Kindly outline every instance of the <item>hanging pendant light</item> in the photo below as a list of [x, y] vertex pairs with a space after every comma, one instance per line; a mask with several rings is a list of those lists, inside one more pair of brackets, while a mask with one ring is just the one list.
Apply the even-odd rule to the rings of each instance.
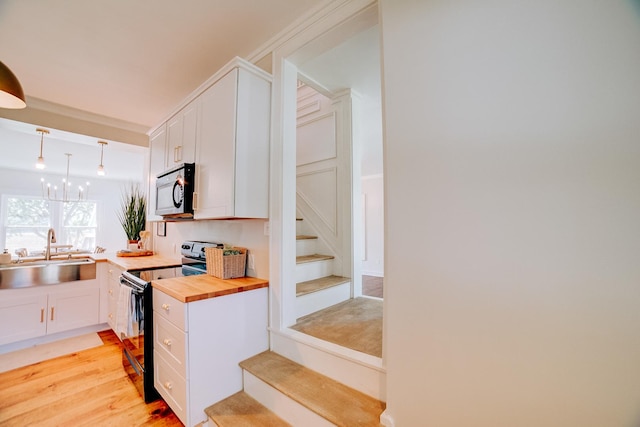
[[43, 138], [44, 134], [49, 134], [49, 131], [45, 129], [41, 128], [37, 128], [36, 131], [37, 132], [41, 133], [40, 150], [40, 154], [38, 158], [37, 159], [36, 168], [39, 169], [44, 169], [46, 166], [44, 162], [43, 153]]
[[26, 103], [24, 93], [19, 81], [10, 69], [0, 61], [0, 108], [17, 109], [26, 108]]
[[107, 142], [103, 141], [97, 141], [99, 142], [97, 143], [101, 145], [101, 154], [100, 163], [97, 170], [97, 174], [101, 176], [105, 176], [105, 169], [103, 165], [103, 160], [104, 146], [109, 144]]

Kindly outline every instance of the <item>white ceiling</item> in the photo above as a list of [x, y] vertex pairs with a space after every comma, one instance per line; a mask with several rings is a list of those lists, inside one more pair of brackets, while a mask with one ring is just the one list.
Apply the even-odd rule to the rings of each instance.
[[203, 82], [235, 56], [246, 57], [307, 12], [323, 4], [326, 0], [79, 0], [0, 0], [0, 60], [12, 70], [19, 79], [27, 96], [152, 128], [158, 124], [185, 98]]
[[[194, 90], [234, 56], [248, 57], [292, 23], [325, 4], [328, 0], [49, 0], [0, 0], [0, 58], [18, 77], [28, 99], [40, 100], [131, 123], [145, 129], [158, 125]], [[356, 36], [331, 50], [299, 62], [300, 69], [308, 76], [330, 90], [349, 87], [380, 104], [380, 53], [378, 27], [368, 22]], [[51, 129], [52, 134], [45, 136], [45, 155], [49, 172], [63, 173], [66, 166], [65, 152], [72, 152], [71, 170], [80, 175], [95, 176], [100, 150], [97, 139]], [[39, 135], [34, 131], [38, 125], [0, 119], [0, 168], [32, 170], [39, 151]], [[109, 179], [138, 179], [142, 172], [138, 166], [144, 157], [144, 149], [110, 141], [104, 152]]]

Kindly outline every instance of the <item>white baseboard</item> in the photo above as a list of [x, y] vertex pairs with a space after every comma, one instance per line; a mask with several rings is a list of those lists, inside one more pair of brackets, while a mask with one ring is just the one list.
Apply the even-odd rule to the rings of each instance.
[[361, 272], [363, 276], [364, 275], [376, 277], [384, 277], [384, 273], [379, 271], [370, 271], [362, 270]]
[[395, 425], [394, 421], [390, 415], [389, 414], [388, 415], [386, 409], [380, 416], [380, 422], [383, 426], [388, 427], [394, 427]]

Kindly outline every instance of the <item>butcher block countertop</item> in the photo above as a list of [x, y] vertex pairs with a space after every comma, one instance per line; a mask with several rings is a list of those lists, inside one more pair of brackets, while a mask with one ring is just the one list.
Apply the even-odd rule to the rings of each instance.
[[192, 302], [205, 299], [211, 298], [268, 287], [268, 280], [251, 277], [247, 277], [232, 279], [220, 279], [207, 274], [170, 278], [152, 281], [152, 286], [166, 294], [184, 303]]
[[158, 255], [127, 257], [119, 257], [114, 253], [104, 253], [102, 254], [91, 254], [91, 257], [97, 262], [103, 262], [107, 261], [119, 267], [129, 271], [134, 270], [139, 270], [163, 268], [178, 267], [182, 265], [180, 258], [171, 258]]

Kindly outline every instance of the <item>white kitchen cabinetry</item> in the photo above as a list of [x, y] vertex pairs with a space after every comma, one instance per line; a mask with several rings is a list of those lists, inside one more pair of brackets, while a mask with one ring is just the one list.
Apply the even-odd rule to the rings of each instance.
[[236, 66], [232, 68], [204, 92], [200, 96], [199, 134], [196, 149], [196, 193], [194, 199], [194, 219], [235, 218], [268, 218], [270, 104], [271, 85], [269, 75], [244, 61], [236, 60]]
[[167, 127], [165, 123], [151, 134], [150, 138], [149, 167], [147, 209], [147, 221], [156, 221], [163, 220], [161, 216], [155, 215], [156, 199], [156, 176], [166, 170], [165, 164], [167, 145]]
[[170, 169], [174, 166], [184, 163], [193, 163], [195, 160], [195, 151], [197, 134], [198, 112], [198, 99], [196, 99], [182, 109], [167, 122], [167, 144], [165, 169]]
[[2, 291], [0, 299], [0, 345], [23, 340], [44, 335], [46, 334], [47, 294], [21, 294], [10, 296], [4, 294], [8, 291]]
[[97, 324], [99, 323], [99, 285], [97, 279], [55, 285], [18, 289], [0, 290], [0, 345]]
[[195, 159], [195, 151], [197, 135], [199, 99], [196, 99], [183, 108], [170, 119], [159, 127], [150, 135], [148, 200], [147, 221], [160, 221], [163, 217], [155, 215], [156, 195], [155, 190], [156, 176], [182, 163], [193, 163]]
[[107, 308], [106, 321], [111, 328], [117, 335], [116, 328], [116, 318], [118, 310], [118, 301], [120, 285], [120, 275], [125, 270], [110, 263], [106, 264], [107, 276], [106, 280], [107, 284], [106, 289], [106, 294], [102, 294], [107, 300]]
[[184, 424], [189, 427], [207, 419], [204, 408], [242, 389], [242, 374], [238, 362], [268, 349], [267, 318], [268, 300], [268, 287], [260, 289], [186, 303], [181, 302], [157, 289], [153, 289], [154, 331], [154, 385], [163, 398]]

